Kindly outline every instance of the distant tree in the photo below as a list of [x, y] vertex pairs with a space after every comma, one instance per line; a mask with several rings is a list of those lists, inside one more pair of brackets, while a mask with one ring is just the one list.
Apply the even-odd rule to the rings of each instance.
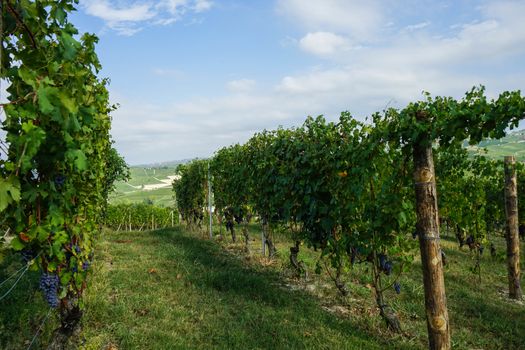
[[115, 181], [126, 181], [130, 179], [130, 170], [128, 165], [123, 158], [118, 152], [115, 148], [111, 147], [110, 151], [108, 153], [106, 163], [107, 166], [106, 171], [106, 181], [104, 185], [103, 192], [104, 197], [107, 201], [109, 194], [115, 190]]

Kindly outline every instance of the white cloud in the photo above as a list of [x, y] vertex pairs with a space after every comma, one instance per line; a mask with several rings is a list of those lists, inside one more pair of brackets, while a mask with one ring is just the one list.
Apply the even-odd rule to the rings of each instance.
[[277, 8], [278, 12], [288, 17], [297, 22], [310, 31], [329, 31], [333, 32], [344, 33], [356, 40], [365, 40], [373, 37], [376, 33], [382, 29], [384, 16], [382, 12], [380, 1], [374, 0], [363, 1], [357, 0], [278, 0]]
[[256, 83], [254, 80], [248, 79], [238, 79], [240, 80], [235, 80], [227, 82], [227, 87], [231, 92], [242, 93], [248, 92], [252, 90], [255, 87]]
[[347, 38], [340, 36], [330, 32], [315, 32], [306, 34], [299, 42], [299, 46], [305, 51], [317, 55], [324, 56], [328, 56], [333, 54], [341, 50], [349, 50], [350, 48], [349, 42]]
[[[525, 8], [525, 1], [491, 1], [480, 8], [481, 16], [477, 22], [464, 24], [456, 28], [456, 32], [450, 35], [436, 37], [435, 33], [416, 30], [427, 27], [431, 22], [426, 21], [394, 31], [379, 45], [364, 46], [357, 50], [340, 49], [349, 44], [344, 38], [327, 34], [314, 36], [311, 32], [300, 41], [300, 47], [307, 52], [324, 56], [331, 63], [329, 68], [315, 69], [284, 77], [277, 86], [277, 90], [285, 93], [307, 95], [309, 99], [313, 94], [324, 94], [346, 95], [349, 100], [356, 95], [366, 99], [376, 99], [381, 95], [387, 100], [393, 98], [404, 102], [411, 98], [417, 98], [422, 90], [447, 94], [464, 92], [474, 85], [485, 84], [503, 85], [504, 78], [490, 73], [500, 62], [512, 56], [525, 54], [525, 22], [522, 18]], [[301, 14], [304, 10], [297, 10]], [[294, 1], [281, 1], [289, 3]], [[510, 79], [511, 75], [504, 79]]]
[[81, 0], [80, 4], [86, 13], [104, 20], [106, 26], [121, 35], [130, 36], [140, 31], [144, 26], [151, 25], [167, 25], [176, 21], [189, 12], [200, 13], [210, 9], [213, 3], [209, 0], [173, 0], [145, 1], [131, 0], [127, 1], [107, 0]]
[[115, 23], [119, 22], [132, 21], [132, 22], [148, 20], [155, 16], [155, 14], [147, 4], [133, 4], [126, 8], [114, 8], [105, 0], [99, 0], [97, 1], [86, 1], [85, 6], [86, 12], [91, 15], [98, 17], [106, 21]]
[[409, 32], [417, 30], [422, 29], [429, 26], [431, 22], [427, 21], [423, 21], [425, 22], [422, 22], [411, 25], [406, 26], [403, 30]]
[[193, 7], [195, 11], [197, 13], [206, 11], [212, 8], [213, 4], [212, 1], [206, 0], [196, 0]]

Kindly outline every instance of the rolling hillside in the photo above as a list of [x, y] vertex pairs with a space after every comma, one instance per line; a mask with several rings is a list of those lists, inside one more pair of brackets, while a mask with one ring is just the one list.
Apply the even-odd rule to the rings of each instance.
[[176, 166], [162, 166], [158, 167], [140, 166], [135, 166], [130, 168], [131, 174], [131, 179], [127, 182], [118, 182], [116, 185], [116, 192], [111, 195], [111, 203], [133, 203], [150, 201], [157, 205], [166, 206], [173, 206], [174, 201], [171, 182], [174, 180]]
[[488, 140], [482, 141], [478, 146], [468, 146], [469, 151], [474, 152], [482, 152], [484, 148], [488, 151], [488, 156], [497, 159], [503, 159], [504, 156], [510, 155], [514, 155], [518, 161], [525, 162], [525, 130], [520, 130], [511, 133], [507, 136], [499, 140]]

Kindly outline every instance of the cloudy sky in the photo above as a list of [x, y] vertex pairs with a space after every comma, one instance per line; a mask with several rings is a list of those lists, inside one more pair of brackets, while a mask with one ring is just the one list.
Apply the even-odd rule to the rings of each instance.
[[110, 90], [112, 101], [121, 105], [113, 115], [113, 135], [118, 149], [131, 165], [209, 156], [220, 147], [247, 140], [256, 131], [300, 124], [306, 116], [323, 114], [330, 120], [336, 120], [340, 111], [349, 110], [359, 119], [390, 106], [402, 108], [408, 101], [420, 98], [423, 90], [439, 95], [460, 96], [474, 85], [484, 84], [489, 94], [495, 97], [500, 91], [523, 89], [525, 84], [525, 1], [487, 0], [455, 0], [445, 1], [423, 0], [249, 0], [80, 0], [78, 11], [71, 18], [80, 30], [96, 33], [100, 38], [98, 53], [104, 67], [102, 75], [111, 78]]

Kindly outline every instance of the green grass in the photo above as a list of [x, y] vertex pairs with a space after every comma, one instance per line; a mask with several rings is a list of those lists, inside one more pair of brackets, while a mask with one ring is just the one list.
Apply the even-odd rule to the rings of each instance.
[[174, 194], [171, 188], [162, 188], [149, 191], [137, 190], [133, 190], [126, 192], [116, 192], [111, 195], [110, 202], [111, 204], [126, 203], [138, 203], [151, 202], [154, 204], [159, 206], [172, 207], [174, 206]]
[[[302, 291], [294, 291], [286, 288], [277, 271], [257, 264], [249, 264], [242, 258], [225, 250], [213, 242], [194, 238], [179, 230], [163, 230], [150, 233], [134, 233], [112, 234], [101, 244], [92, 285], [86, 299], [87, 306], [82, 336], [86, 339], [85, 348], [97, 350], [112, 343], [123, 349], [172, 349], [176, 348], [263, 349], [317, 348], [377, 349], [386, 346], [386, 341], [366, 332], [356, 320], [337, 317], [321, 308], [316, 298]], [[398, 341], [390, 344], [399, 347], [403, 345]]]
[[[351, 295], [341, 298], [325, 270], [318, 276], [314, 272], [318, 254], [302, 245], [300, 256], [309, 270], [309, 279], [296, 278], [287, 263], [290, 241], [285, 234], [276, 234], [278, 258], [271, 262], [260, 256], [260, 226], [251, 225], [250, 255], [242, 250], [243, 242], [232, 244], [229, 235], [221, 243], [204, 239], [205, 234], [189, 233], [181, 227], [154, 231], [106, 233], [99, 243], [88, 290], [85, 296], [85, 312], [81, 333], [74, 338], [79, 349], [205, 349], [209, 348], [226, 349], [424, 349], [427, 341], [421, 269], [418, 257], [401, 278], [402, 293], [397, 296], [391, 288], [385, 292], [386, 301], [397, 310], [405, 335], [396, 335], [387, 330], [374, 304], [367, 267], [359, 264], [344, 275]], [[474, 256], [466, 248], [459, 250], [454, 240], [445, 234], [441, 242], [448, 257], [445, 273], [449, 314], [451, 323], [453, 347], [459, 349], [525, 349], [525, 304], [508, 301], [506, 295], [507, 283], [503, 238], [494, 238], [500, 257], [492, 259], [487, 252], [482, 256], [482, 279], [468, 270], [474, 265]], [[48, 309], [36, 289], [37, 273], [29, 273], [6, 300], [0, 302], [0, 349], [25, 349], [38, 328]], [[45, 348], [58, 321], [52, 314], [33, 348]], [[12, 257], [5, 260], [0, 268], [0, 281], [22, 265]]]

